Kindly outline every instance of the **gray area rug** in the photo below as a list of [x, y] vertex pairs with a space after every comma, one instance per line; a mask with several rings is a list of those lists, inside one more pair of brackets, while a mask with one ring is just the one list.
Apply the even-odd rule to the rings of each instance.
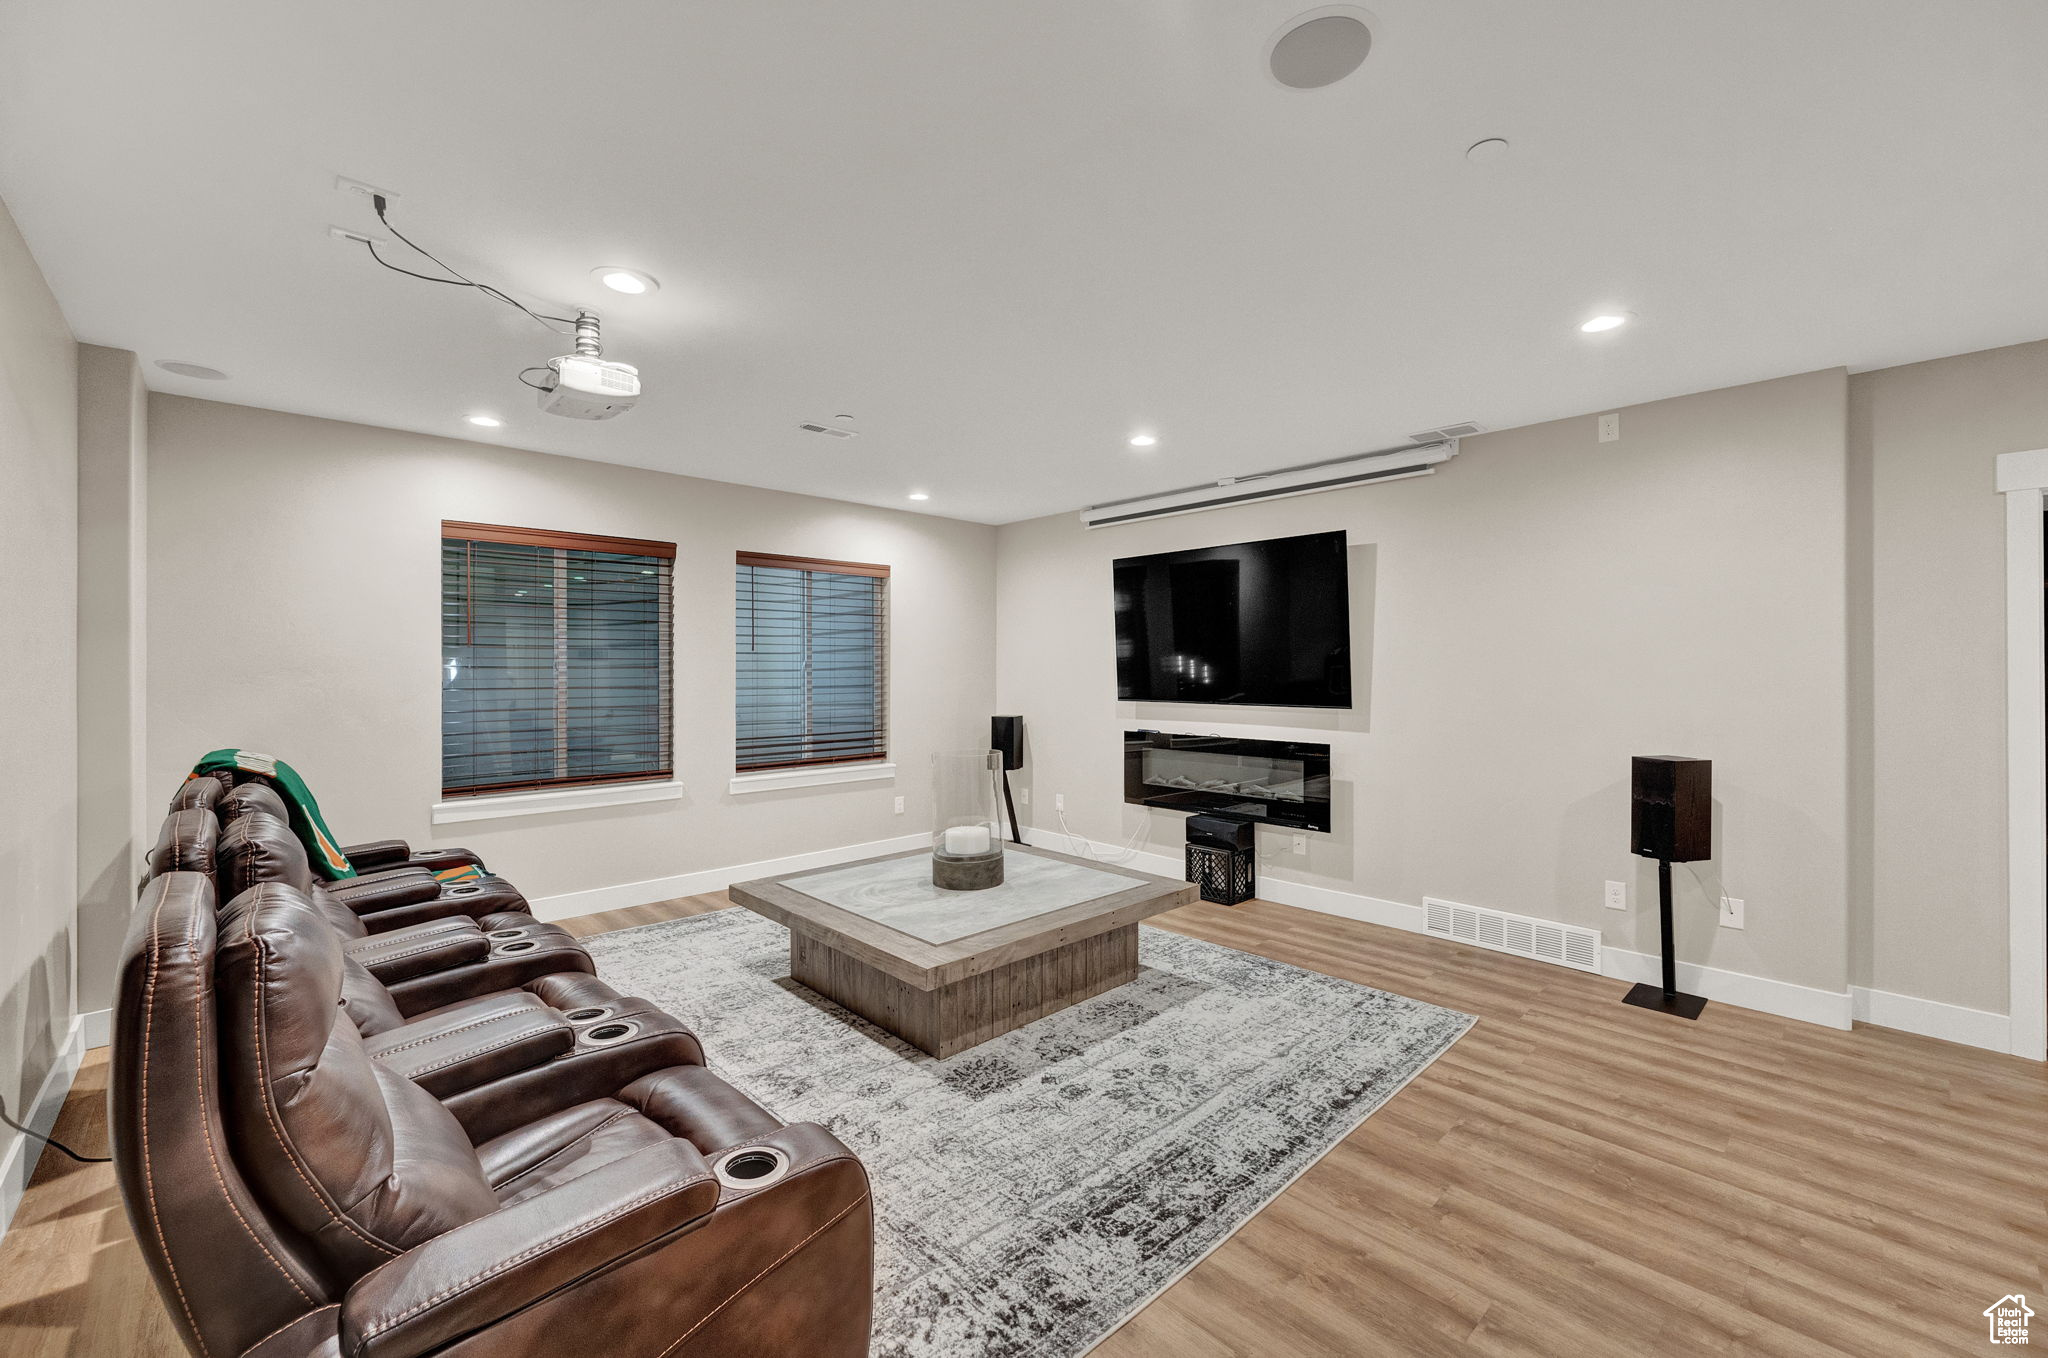
[[787, 934], [780, 926], [737, 908], [587, 938], [601, 975], [620, 990], [653, 1000], [698, 1031], [713, 1069], [787, 1120], [821, 1122], [862, 1157], [874, 1186], [876, 1232], [875, 1358], [1071, 1358], [1088, 1350], [1219, 1244], [1470, 1028], [1469, 1016], [1155, 928], [1141, 927], [1140, 974], [1134, 982], [946, 1060], [933, 1059], [787, 979]]

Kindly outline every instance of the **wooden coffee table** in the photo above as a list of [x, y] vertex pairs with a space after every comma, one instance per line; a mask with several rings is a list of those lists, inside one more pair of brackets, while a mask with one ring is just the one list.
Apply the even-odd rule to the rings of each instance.
[[1006, 844], [1005, 883], [982, 892], [943, 891], [929, 884], [929, 850], [919, 850], [736, 884], [729, 889], [732, 901], [789, 928], [790, 977], [936, 1057], [945, 1058], [1136, 978], [1138, 921], [1197, 899], [1196, 886], [1038, 848]]

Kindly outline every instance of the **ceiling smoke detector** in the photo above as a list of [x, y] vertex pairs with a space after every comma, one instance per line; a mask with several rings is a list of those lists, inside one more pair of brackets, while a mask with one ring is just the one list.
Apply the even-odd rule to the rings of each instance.
[[810, 433], [840, 439], [849, 439], [859, 437], [858, 431], [852, 429], [807, 422], [799, 425], [799, 429]]
[[1278, 83], [1291, 89], [1306, 90], [1322, 88], [1341, 81], [1362, 66], [1373, 46], [1372, 15], [1350, 6], [1333, 6], [1312, 10], [1290, 19], [1268, 48], [1267, 68]]

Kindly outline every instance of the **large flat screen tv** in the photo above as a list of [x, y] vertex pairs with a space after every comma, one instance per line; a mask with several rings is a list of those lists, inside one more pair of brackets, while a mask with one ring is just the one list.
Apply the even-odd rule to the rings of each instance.
[[1113, 563], [1119, 698], [1129, 701], [1339, 708], [1351, 707], [1348, 583], [1345, 533], [1341, 531], [1120, 559]]

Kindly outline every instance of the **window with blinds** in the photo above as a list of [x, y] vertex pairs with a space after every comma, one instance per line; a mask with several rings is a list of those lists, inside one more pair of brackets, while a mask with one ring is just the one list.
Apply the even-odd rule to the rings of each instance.
[[737, 704], [736, 768], [745, 771], [880, 759], [886, 755], [887, 676], [886, 597], [888, 566], [739, 552], [736, 559]]
[[675, 544], [446, 521], [442, 526], [443, 795], [462, 796], [671, 777], [671, 582]]

